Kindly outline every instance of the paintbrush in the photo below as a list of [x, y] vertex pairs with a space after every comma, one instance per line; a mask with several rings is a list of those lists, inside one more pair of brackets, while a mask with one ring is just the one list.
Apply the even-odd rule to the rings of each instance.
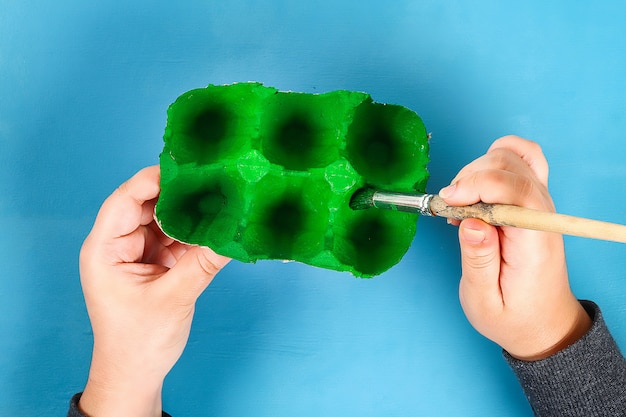
[[436, 216], [459, 220], [470, 218], [476, 218], [495, 226], [508, 226], [575, 236], [621, 242], [626, 243], [626, 226], [624, 225], [526, 208], [512, 205], [479, 203], [467, 206], [451, 206], [445, 203], [442, 198], [434, 194], [407, 194], [378, 190], [371, 188], [363, 188], [356, 191], [352, 196], [349, 204], [352, 209], [359, 210], [374, 208], [402, 211], [416, 213], [427, 216]]

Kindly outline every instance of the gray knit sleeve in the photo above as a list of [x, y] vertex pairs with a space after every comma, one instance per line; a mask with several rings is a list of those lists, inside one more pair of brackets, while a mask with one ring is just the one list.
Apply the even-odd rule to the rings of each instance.
[[609, 331], [603, 319], [599, 306], [589, 301], [580, 301], [593, 320], [593, 326], [584, 337], [562, 351], [542, 360], [530, 362], [517, 360], [504, 351], [505, 358], [517, 376], [536, 416], [579, 416], [583, 417], [606, 416], [626, 416], [626, 361]]
[[[71, 398], [70, 402], [70, 406], [68, 412], [67, 417], [86, 417], [79, 409], [78, 404], [82, 393], [77, 393]], [[168, 413], [164, 412], [162, 412], [162, 417], [171, 417]]]

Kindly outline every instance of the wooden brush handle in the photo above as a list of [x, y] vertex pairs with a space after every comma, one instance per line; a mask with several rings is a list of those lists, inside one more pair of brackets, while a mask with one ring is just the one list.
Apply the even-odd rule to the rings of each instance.
[[438, 195], [434, 195], [430, 203], [430, 208], [434, 215], [459, 220], [470, 218], [476, 218], [495, 226], [507, 226], [591, 238], [613, 241], [626, 243], [626, 226], [622, 225], [561, 214], [536, 210], [512, 205], [477, 203], [469, 206], [448, 206]]

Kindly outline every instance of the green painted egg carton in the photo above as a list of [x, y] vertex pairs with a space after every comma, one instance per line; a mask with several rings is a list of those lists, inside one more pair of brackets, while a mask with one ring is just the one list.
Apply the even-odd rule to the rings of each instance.
[[424, 192], [428, 177], [428, 136], [420, 116], [405, 107], [375, 103], [367, 93], [338, 91], [321, 94], [285, 92], [257, 83], [238, 83], [224, 86], [211, 85], [184, 93], [169, 107], [161, 158], [161, 192], [156, 208], [156, 217], [164, 233], [180, 241], [209, 247], [219, 254], [245, 262], [269, 259], [292, 260], [323, 268], [350, 272], [357, 277], [370, 277], [380, 274], [399, 262], [410, 246], [415, 235], [417, 214], [373, 209], [356, 211], [349, 207], [350, 198], [355, 191], [365, 186], [400, 192]]

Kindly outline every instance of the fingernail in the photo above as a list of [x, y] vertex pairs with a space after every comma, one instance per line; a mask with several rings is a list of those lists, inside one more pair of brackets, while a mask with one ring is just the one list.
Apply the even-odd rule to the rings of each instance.
[[484, 232], [485, 231], [468, 228], [467, 227], [463, 229], [463, 238], [468, 242], [472, 244], [480, 244], [484, 242], [486, 237], [486, 236]]
[[444, 199], [451, 197], [456, 189], [456, 183], [455, 183], [443, 188], [439, 191], [439, 196]]

